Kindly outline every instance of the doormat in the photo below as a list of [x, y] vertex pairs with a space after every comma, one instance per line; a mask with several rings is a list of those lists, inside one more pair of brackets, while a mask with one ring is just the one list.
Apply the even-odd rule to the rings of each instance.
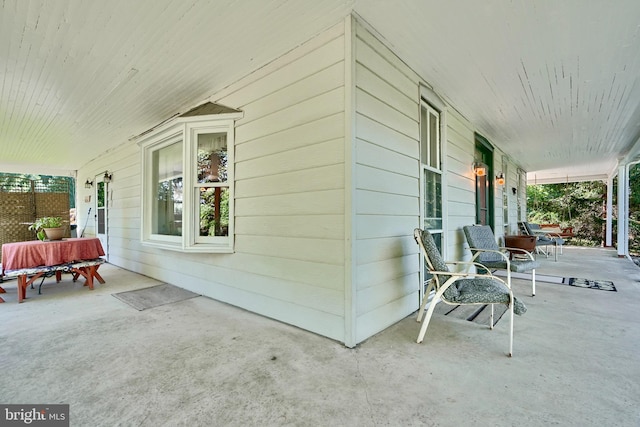
[[[436, 305], [434, 310], [434, 314], [439, 314], [473, 322], [483, 325], [489, 326], [491, 308], [490, 305], [451, 305], [441, 302]], [[507, 311], [508, 307], [504, 304], [494, 304], [494, 327]]]
[[571, 286], [593, 289], [609, 291], [618, 292], [614, 285], [612, 281], [596, 280], [592, 280], [580, 278], [563, 278], [563, 284], [567, 284]]
[[140, 311], [193, 298], [200, 296], [200, 295], [184, 289], [168, 284], [163, 284], [155, 286], [131, 291], [111, 294], [116, 298]]
[[[560, 284], [578, 287], [601, 290], [617, 292], [617, 290], [612, 281], [600, 280], [594, 280], [579, 278], [570, 278], [537, 274], [536, 275], [536, 282], [542, 282]], [[511, 277], [515, 279], [531, 280], [531, 274], [512, 272]], [[502, 270], [496, 270], [492, 274], [502, 277], [506, 277], [506, 271]]]

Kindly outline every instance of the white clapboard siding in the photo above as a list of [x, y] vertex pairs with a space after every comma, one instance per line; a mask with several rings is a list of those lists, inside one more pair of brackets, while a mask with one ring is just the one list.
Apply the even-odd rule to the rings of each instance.
[[379, 238], [371, 239], [361, 239], [356, 241], [356, 264], [361, 265], [391, 259], [400, 258], [415, 250], [416, 243], [412, 235], [408, 236]]
[[293, 237], [321, 238], [339, 240], [344, 237], [344, 215], [340, 214], [328, 215], [292, 215], [236, 217], [236, 235], [286, 236]]
[[241, 162], [252, 160], [279, 153], [285, 152], [321, 142], [338, 139], [344, 137], [344, 115], [341, 110], [340, 112], [305, 123], [295, 127], [288, 128], [278, 132], [260, 137], [244, 143], [236, 144], [236, 158]]
[[245, 253], [262, 255], [283, 258], [337, 265], [343, 265], [344, 259], [344, 244], [341, 240], [298, 238], [269, 236], [259, 236], [237, 236], [236, 249], [239, 253]]
[[[271, 155], [244, 161], [237, 162], [236, 169], [236, 180], [239, 182], [245, 179], [256, 178], [295, 171], [300, 171], [323, 166], [343, 163], [344, 159], [344, 139], [340, 138], [314, 144]], [[237, 197], [244, 197], [240, 193]], [[316, 171], [319, 175], [322, 171]]]
[[[416, 281], [418, 272], [397, 277], [390, 277], [384, 282], [386, 285], [381, 287], [377, 286], [367, 286], [358, 290], [359, 296], [356, 311], [356, 315], [360, 316], [383, 307], [398, 300], [402, 300], [408, 295], [415, 295]], [[410, 263], [416, 263], [415, 258]], [[417, 303], [417, 295], [416, 297], [414, 303]]]
[[[419, 304], [417, 290], [400, 298], [390, 301], [374, 310], [370, 310], [358, 316], [356, 340], [359, 342], [364, 340], [384, 329], [398, 322], [398, 313], [412, 313]], [[417, 272], [403, 281], [405, 283], [418, 283], [420, 279]], [[403, 286], [391, 282], [389, 285], [397, 288]]]
[[419, 113], [418, 80], [411, 71], [365, 29], [357, 24], [355, 51], [355, 157], [353, 207], [355, 215], [355, 282], [356, 338], [360, 339], [379, 331], [407, 315], [417, 307], [417, 300], [419, 260], [415, 243], [411, 244], [413, 229], [418, 226], [420, 213], [419, 198]]
[[376, 168], [411, 177], [416, 177], [419, 169], [419, 159], [410, 157], [388, 148], [370, 143], [357, 138], [356, 142], [357, 164]]
[[310, 166], [304, 169], [276, 174], [266, 174], [263, 176], [240, 180], [236, 183], [236, 192], [244, 197], [249, 197], [266, 196], [280, 194], [295, 193], [309, 191], [320, 191], [326, 189], [341, 189], [344, 185], [344, 166], [341, 162], [333, 165], [316, 167]]
[[[415, 138], [404, 135], [393, 128], [357, 113], [356, 118], [356, 125], [358, 132], [358, 138], [362, 140], [412, 158], [419, 158], [419, 146], [416, 142]], [[390, 140], [394, 141], [393, 146], [385, 143]]]
[[[109, 186], [110, 197], [108, 226], [109, 238], [109, 259], [111, 263], [246, 309], [295, 325], [340, 341], [344, 341], [345, 233], [344, 98], [344, 23], [329, 29], [308, 42], [213, 95], [209, 100], [244, 111], [244, 116], [236, 125], [235, 174], [235, 254], [198, 254], [169, 251], [145, 246], [140, 243], [141, 187], [141, 154], [136, 143], [127, 142], [85, 165], [77, 175], [91, 177], [108, 170], [113, 173], [113, 181]], [[80, 200], [96, 190], [83, 190], [78, 195]]]
[[419, 191], [419, 178], [416, 176], [411, 176], [403, 175], [380, 169], [366, 165], [358, 164], [356, 167], [356, 189], [376, 191], [382, 193], [389, 193], [414, 197]]
[[475, 147], [475, 137], [473, 127], [453, 109], [449, 108], [447, 115], [446, 167], [447, 179], [447, 213], [445, 242], [447, 258], [461, 260], [469, 259], [471, 255], [462, 230], [462, 226], [474, 224], [476, 220], [475, 199], [475, 178], [472, 169]]
[[339, 87], [328, 92], [325, 92], [311, 98], [290, 106], [286, 108], [275, 111], [273, 113], [251, 122], [241, 125], [236, 128], [236, 135], [240, 143], [268, 135], [297, 126], [306, 124], [323, 117], [329, 116], [344, 109], [344, 87]]

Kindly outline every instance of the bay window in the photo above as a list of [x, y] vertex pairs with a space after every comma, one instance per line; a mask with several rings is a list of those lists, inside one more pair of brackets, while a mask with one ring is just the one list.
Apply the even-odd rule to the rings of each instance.
[[141, 137], [138, 143], [142, 149], [143, 176], [142, 187], [142, 241], [145, 245], [186, 252], [233, 252], [233, 149], [235, 120], [242, 117], [242, 112], [214, 104], [208, 103], [178, 117]]

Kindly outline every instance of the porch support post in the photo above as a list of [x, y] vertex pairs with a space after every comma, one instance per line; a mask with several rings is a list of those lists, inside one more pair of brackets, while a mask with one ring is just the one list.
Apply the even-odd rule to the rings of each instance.
[[606, 208], [606, 214], [605, 243], [605, 247], [612, 247], [612, 228], [613, 206], [613, 178], [611, 175], [607, 180], [607, 185]]
[[619, 257], [625, 257], [628, 253], [628, 173], [628, 169], [627, 165], [620, 165], [618, 171], [618, 213], [617, 242], [617, 251]]

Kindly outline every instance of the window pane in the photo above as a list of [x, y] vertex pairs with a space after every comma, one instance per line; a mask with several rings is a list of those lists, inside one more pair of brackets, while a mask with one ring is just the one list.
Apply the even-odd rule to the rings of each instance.
[[440, 169], [439, 142], [438, 117], [434, 113], [430, 111], [429, 114], [429, 131], [430, 151], [429, 166], [436, 169]]
[[105, 207], [105, 183], [103, 182], [98, 182], [97, 185], [97, 195], [96, 199], [97, 207], [100, 208]]
[[421, 111], [421, 118], [420, 122], [421, 128], [421, 143], [422, 147], [421, 152], [421, 163], [429, 165], [430, 143], [429, 132], [430, 134], [429, 125], [429, 112], [425, 106], [422, 106]]
[[200, 213], [199, 211], [200, 225], [199, 236], [229, 236], [229, 187], [201, 187], [198, 191], [200, 195], [199, 199]]
[[152, 233], [157, 234], [178, 236], [182, 235], [183, 186], [182, 155], [182, 142], [178, 142], [152, 152], [152, 181], [155, 187], [152, 215]]
[[442, 229], [442, 195], [441, 174], [426, 170], [424, 171], [425, 192], [424, 223], [424, 228], [431, 230], [438, 230]]
[[207, 133], [198, 135], [197, 152], [197, 183], [227, 182], [227, 133]]

